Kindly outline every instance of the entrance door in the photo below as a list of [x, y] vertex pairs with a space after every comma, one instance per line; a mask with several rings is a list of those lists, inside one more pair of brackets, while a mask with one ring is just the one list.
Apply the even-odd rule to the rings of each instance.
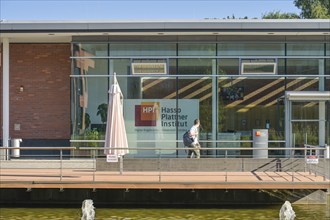
[[[286, 147], [290, 148], [299, 147], [304, 147], [305, 144], [317, 146], [325, 146], [325, 144], [329, 144], [329, 108], [330, 92], [308, 91], [288, 91], [285, 95], [285, 115]], [[295, 151], [291, 151], [287, 150], [285, 155], [289, 156], [294, 154], [303, 156], [304, 152], [299, 150]]]

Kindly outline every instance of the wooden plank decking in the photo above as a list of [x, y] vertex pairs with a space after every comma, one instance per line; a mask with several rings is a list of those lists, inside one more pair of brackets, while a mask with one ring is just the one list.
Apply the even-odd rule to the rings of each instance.
[[63, 169], [61, 174], [60, 169], [9, 169], [0, 169], [0, 188], [53, 188], [102, 189], [317, 189], [330, 190], [330, 181], [321, 176], [316, 176], [307, 172], [146, 172], [125, 172], [121, 173], [112, 171], [95, 171], [92, 169]]

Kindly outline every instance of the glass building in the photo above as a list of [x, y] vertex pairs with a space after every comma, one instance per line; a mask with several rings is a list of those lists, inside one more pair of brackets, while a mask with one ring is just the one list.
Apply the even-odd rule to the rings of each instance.
[[[269, 137], [268, 147], [284, 148], [270, 151], [270, 157], [282, 156], [286, 154], [285, 147], [300, 147], [305, 144], [319, 146], [324, 146], [330, 143], [330, 46], [329, 21], [325, 20], [200, 20], [202, 21], [144, 22], [106, 22], [82, 24], [69, 22], [61, 24], [48, 23], [26, 24], [23, 28], [13, 23], [5, 23], [1, 30], [7, 33], [1, 37], [10, 40], [10, 36], [26, 33], [20, 38], [27, 41], [35, 35], [27, 36], [26, 31], [41, 37], [44, 33], [56, 35], [59, 43], [66, 38], [71, 47], [71, 71], [68, 75], [70, 83], [70, 141], [72, 146], [101, 146], [104, 139], [108, 98], [108, 91], [116, 75], [124, 97], [124, 116], [128, 139], [131, 150], [129, 157], [181, 157], [185, 155], [184, 150], [176, 150], [183, 147], [182, 134], [193, 125], [193, 120], [197, 118], [201, 119], [200, 138], [203, 157], [224, 157], [224, 152], [220, 148], [232, 147], [228, 155], [234, 157], [247, 156], [248, 151], [241, 151], [240, 148], [252, 148], [253, 129], [267, 129]], [[90, 138], [94, 130], [97, 134], [97, 138]]]

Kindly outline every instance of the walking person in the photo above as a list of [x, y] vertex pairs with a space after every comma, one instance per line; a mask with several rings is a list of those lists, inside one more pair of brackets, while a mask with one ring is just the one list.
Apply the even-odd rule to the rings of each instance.
[[194, 155], [196, 158], [200, 158], [200, 147], [201, 147], [198, 140], [199, 131], [200, 121], [199, 119], [195, 119], [194, 122], [194, 124], [189, 131], [190, 136], [193, 140], [193, 143], [189, 146], [195, 149], [191, 150], [189, 150], [188, 155], [188, 157], [192, 158]]

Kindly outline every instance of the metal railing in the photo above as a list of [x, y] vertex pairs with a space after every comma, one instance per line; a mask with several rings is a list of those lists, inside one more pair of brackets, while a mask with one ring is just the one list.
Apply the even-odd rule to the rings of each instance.
[[[146, 173], [143, 175], [156, 175], [160, 183], [163, 177], [170, 174], [178, 177], [186, 173], [191, 174], [196, 173], [202, 177], [206, 175], [217, 176], [222, 176], [224, 182], [230, 182], [233, 175], [237, 175], [239, 172], [252, 174], [257, 178], [262, 179], [261, 182], [268, 182], [264, 178], [272, 178], [269, 176], [259, 177], [265, 173], [271, 172], [277, 175], [282, 174], [287, 181], [294, 182], [300, 178], [304, 178], [301, 173], [309, 173], [308, 179], [315, 177], [319, 182], [321, 176], [323, 181], [329, 181], [329, 168], [330, 160], [325, 157], [325, 148], [321, 147], [316, 147], [312, 149], [321, 152], [317, 156], [318, 163], [307, 163], [309, 147], [300, 148], [259, 148], [255, 149], [249, 148], [201, 148], [201, 150], [219, 150], [224, 151], [224, 157], [218, 158], [211, 158], [204, 154], [201, 159], [179, 158], [161, 154], [162, 151], [170, 149], [168, 148], [129, 148], [129, 150], [142, 151], [158, 150], [158, 157], [149, 158], [141, 157], [134, 157], [129, 154], [124, 156], [124, 168], [120, 172], [120, 167], [118, 163], [110, 163], [106, 162], [106, 157], [103, 153], [104, 148], [86, 147], [79, 148], [71, 147], [19, 147], [23, 151], [58, 151], [57, 156], [45, 154], [34, 154], [31, 160], [31, 155], [1, 161], [0, 166], [0, 175], [4, 175], [0, 182], [5, 180], [5, 176], [9, 174], [17, 180], [26, 181], [60, 181], [83, 182], [88, 180], [93, 182], [102, 181], [105, 174], [113, 177], [123, 173], [139, 176], [141, 171]], [[253, 155], [248, 155], [231, 157], [229, 153], [234, 150], [246, 151], [257, 150], [289, 150], [290, 154], [286, 157], [266, 158], [254, 158]], [[306, 152], [301, 158], [294, 155], [294, 150], [300, 150]], [[84, 155], [76, 156], [72, 156], [75, 151], [85, 151], [90, 153]], [[18, 148], [12, 147], [1, 147], [0, 149], [9, 151]], [[190, 149], [185, 147], [171, 149], [177, 151], [179, 150], [184, 151]], [[29, 176], [30, 172], [34, 174]]]

